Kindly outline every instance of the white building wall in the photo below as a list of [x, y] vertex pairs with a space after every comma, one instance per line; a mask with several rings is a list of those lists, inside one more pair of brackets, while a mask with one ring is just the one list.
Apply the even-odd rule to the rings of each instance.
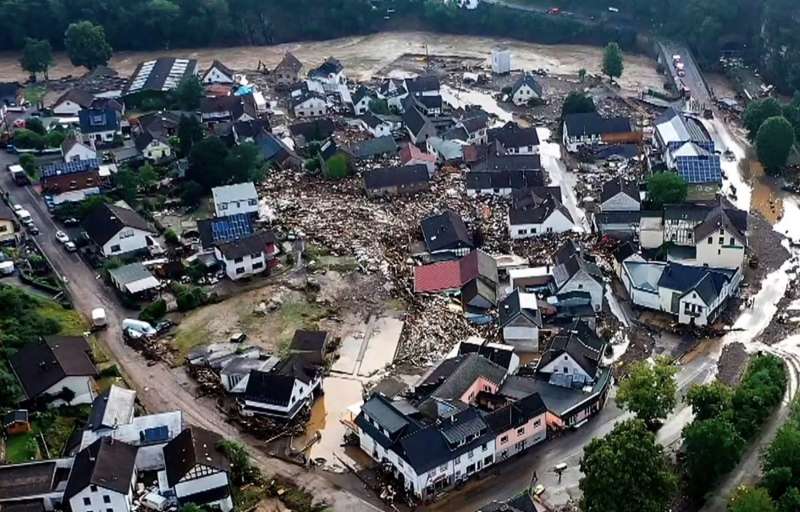
[[601, 204], [601, 212], [622, 211], [640, 211], [640, 203], [626, 194], [622, 193], [619, 193]]
[[567, 354], [563, 354], [555, 360], [551, 362], [541, 369], [542, 372], [550, 374], [557, 373], [567, 375], [572, 375], [576, 381], [588, 382], [592, 380], [592, 377], [587, 374], [575, 361], [572, 357]]
[[643, 249], [653, 249], [661, 247], [664, 242], [663, 222], [661, 218], [642, 217], [640, 221], [640, 244]]
[[556, 210], [540, 224], [523, 224], [511, 225], [509, 221], [509, 234], [512, 239], [522, 239], [534, 237], [544, 234], [553, 233], [563, 233], [572, 230], [575, 225], [561, 212]]
[[150, 233], [135, 228], [125, 227], [107, 242], [103, 245], [102, 250], [103, 254], [107, 257], [119, 255], [147, 248], [147, 242], [146, 238]]
[[[708, 316], [711, 310], [711, 305], [706, 305], [696, 292], [691, 292], [681, 299], [679, 306], [678, 319], [679, 323], [684, 324], [691, 324], [693, 319], [695, 326], [704, 326], [708, 324]], [[690, 315], [690, 311], [694, 313]]]
[[591, 296], [591, 302], [593, 307], [596, 312], [600, 312], [602, 308], [604, 293], [604, 285], [601, 284], [582, 270], [578, 272], [557, 291], [563, 293], [574, 291], [578, 291], [589, 292]]
[[526, 85], [522, 85], [513, 95], [512, 100], [515, 105], [520, 106], [527, 104], [531, 99], [538, 99], [539, 95], [530, 87]]
[[82, 109], [82, 107], [76, 103], [70, 100], [66, 100], [53, 108], [53, 114], [57, 116], [68, 117], [73, 117], [77, 116]]
[[491, 56], [492, 66], [492, 72], [498, 74], [508, 74], [511, 70], [511, 52], [508, 50], [492, 50]]
[[327, 113], [327, 103], [321, 99], [317, 98], [311, 98], [303, 103], [295, 106], [294, 111], [296, 117], [313, 117], [322, 116]]
[[216, 83], [221, 84], [232, 84], [233, 82], [232, 77], [228, 76], [219, 70], [216, 67], [209, 70], [206, 75], [203, 79], [203, 84], [212, 84]]
[[[69, 501], [70, 506], [73, 512], [104, 512], [110, 509], [116, 512], [127, 512], [132, 510], [132, 499], [130, 491], [127, 495], [116, 492], [102, 487], [97, 487], [97, 492], [92, 492], [90, 487], [86, 487], [84, 490], [72, 497]], [[108, 496], [109, 503], [104, 501], [104, 496]], [[89, 499], [89, 505], [85, 504], [85, 499]]]
[[704, 265], [714, 268], [739, 269], [742, 268], [745, 254], [745, 247], [742, 245], [726, 230], [723, 235], [716, 231], [703, 240], [696, 240], [696, 260], [698, 265]]
[[215, 255], [218, 260], [222, 262], [225, 268], [226, 275], [232, 280], [237, 280], [264, 272], [267, 268], [265, 255], [262, 251], [256, 258], [251, 255], [247, 255], [241, 258], [241, 261], [226, 259], [219, 250], [215, 248]]
[[539, 347], [539, 331], [538, 327], [526, 327], [508, 326], [503, 329], [503, 338], [505, 342], [515, 347], [516, 350], [522, 352], [537, 352]]
[[227, 473], [221, 471], [203, 477], [184, 481], [179, 481], [174, 488], [176, 495], [180, 498], [200, 493], [212, 489], [228, 486], [229, 484]]
[[78, 161], [87, 160], [97, 158], [97, 152], [91, 148], [79, 143], [72, 146], [68, 152], [63, 155], [65, 162]]
[[240, 214], [257, 214], [259, 210], [258, 197], [257, 194], [250, 197], [242, 197], [235, 200], [214, 202], [215, 212], [217, 217], [230, 216]]
[[527, 155], [540, 154], [540, 145], [527, 145], [529, 146], [513, 147], [505, 147], [507, 154]]
[[[75, 394], [75, 398], [69, 403], [73, 405], [84, 404], [91, 404], [95, 397], [94, 382], [93, 377], [85, 376], [71, 376], [64, 378], [56, 384], [47, 389], [45, 393], [52, 395], [56, 395], [61, 392], [64, 387], [69, 388]], [[48, 404], [48, 407], [58, 407], [67, 403], [59, 399]]]
[[163, 158], [167, 157], [171, 155], [171, 147], [158, 141], [153, 141], [144, 149], [143, 154], [144, 158], [153, 161], [159, 160]]

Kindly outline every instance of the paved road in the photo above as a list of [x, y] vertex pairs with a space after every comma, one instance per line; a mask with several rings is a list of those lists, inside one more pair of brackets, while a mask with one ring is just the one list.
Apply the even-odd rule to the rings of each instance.
[[[691, 100], [698, 106], [693, 110], [700, 111], [705, 108], [710, 108], [713, 106], [712, 95], [704, 78], [699, 66], [696, 62], [691, 51], [685, 44], [669, 41], [658, 41], [664, 55], [663, 62], [668, 72], [674, 77], [678, 83], [682, 82], [688, 87], [691, 92]], [[679, 78], [672, 59], [672, 55], [680, 55], [684, 66], [685, 76]]]
[[317, 499], [326, 499], [333, 509], [350, 512], [380, 509], [364, 500], [375, 498], [360, 487], [360, 483], [353, 478], [343, 484], [352, 487], [352, 491], [343, 489], [329, 481], [321, 475], [264, 455], [258, 448], [263, 442], [253, 437], [243, 434], [226, 422], [226, 418], [218, 411], [213, 400], [195, 398], [194, 385], [183, 369], [172, 369], [162, 364], [148, 366], [146, 360], [124, 343], [120, 326], [123, 318], [129, 314], [118, 302], [113, 291], [106, 287], [97, 274], [74, 253], [67, 253], [55, 239], [56, 227], [41, 199], [29, 188], [14, 185], [5, 167], [17, 159], [5, 153], [0, 153], [0, 187], [11, 194], [12, 202], [21, 205], [29, 211], [40, 231], [37, 239], [56, 272], [65, 279], [76, 309], [86, 314], [96, 307], [105, 307], [109, 328], [97, 334], [125, 375], [128, 383], [136, 389], [138, 398], [150, 413], [182, 409], [185, 422], [218, 432], [228, 438], [238, 439], [251, 447], [251, 455], [267, 474], [278, 474], [292, 479], [312, 492]]

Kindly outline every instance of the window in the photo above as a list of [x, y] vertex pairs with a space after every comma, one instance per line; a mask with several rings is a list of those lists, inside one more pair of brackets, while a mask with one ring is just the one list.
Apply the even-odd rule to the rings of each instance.
[[0, 233], [3, 233], [8, 231], [8, 226], [6, 225], [0, 225]]
[[525, 229], [520, 229], [518, 232], [518, 234], [522, 235], [526, 235], [527, 234], [527, 230]]
[[111, 503], [111, 497], [108, 495], [103, 495], [103, 503], [107, 503], [105, 504]]
[[454, 461], [455, 464], [459, 464], [460, 462], [460, 456], [457, 456]]
[[735, 245], [735, 241], [734, 237], [730, 237], [730, 240], [729, 245]]
[[468, 458], [471, 459], [472, 459], [474, 454], [473, 451], [474, 450], [469, 450], [468, 454]]
[[220, 209], [222, 210], [226, 210], [228, 207], [227, 203], [221, 203], [220, 205]]
[[106, 511], [107, 512], [113, 512], [115, 511], [111, 508], [107, 508]]
[[551, 233], [553, 232], [553, 228], [551, 227], [547, 227], [546, 230], [547, 233]]
[[722, 245], [724, 244], [724, 238], [725, 237], [721, 236], [719, 238], [719, 244]]
[[248, 204], [249, 206], [253, 206], [257, 205], [257, 199], [250, 199], [248, 200]]
[[484, 460], [484, 466], [488, 466], [488, 465], [492, 464], [493, 460], [493, 456], [489, 455], [491, 456], [487, 456]]
[[532, 228], [531, 232], [532, 234], [536, 234], [537, 232], [537, 228]]
[[482, 450], [485, 451], [488, 449], [488, 444], [486, 443], [485, 442], [482, 446]]
[[252, 253], [250, 256], [251, 259], [257, 259], [261, 257], [262, 255], [261, 251], [256, 253]]
[[260, 269], [264, 266], [263, 262], [260, 261], [253, 264], [252, 267], [254, 270], [259, 269]]
[[238, 275], [244, 274], [245, 272], [245, 268], [242, 267], [235, 269], [235, 273]]
[[[85, 506], [89, 506], [91, 503], [91, 499], [88, 497], [84, 497], [83, 499], [83, 503]], [[94, 487], [93, 485], [92, 487]]]
[[235, 258], [234, 263], [242, 263], [243, 261], [243, 257], [237, 257], [239, 258]]
[[519, 435], [524, 435], [525, 431], [525, 426], [518, 428], [516, 432], [518, 436]]
[[500, 442], [503, 443], [504, 443], [508, 441], [508, 436], [506, 435], [502, 436], [501, 435]]
[[709, 237], [708, 239], [708, 243], [709, 245], [713, 244], [713, 237]]
[[122, 239], [129, 238], [134, 236], [134, 232], [131, 228], [130, 230], [124, 230], [119, 233], [119, 238]]
[[569, 368], [566, 366], [564, 366], [563, 369], [563, 373], [569, 373]]
[[110, 247], [110, 250], [112, 253], [121, 251], [121, 246], [119, 245], [114, 245]]

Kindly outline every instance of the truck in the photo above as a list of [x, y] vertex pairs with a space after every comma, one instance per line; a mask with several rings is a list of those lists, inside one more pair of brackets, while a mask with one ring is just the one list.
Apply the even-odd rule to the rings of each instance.
[[24, 186], [30, 184], [30, 180], [28, 176], [20, 165], [16, 164], [12, 164], [7, 166], [7, 168], [10, 173], [15, 184], [19, 186]]
[[97, 330], [107, 327], [107, 319], [105, 310], [101, 307], [97, 307], [91, 311], [92, 329]]

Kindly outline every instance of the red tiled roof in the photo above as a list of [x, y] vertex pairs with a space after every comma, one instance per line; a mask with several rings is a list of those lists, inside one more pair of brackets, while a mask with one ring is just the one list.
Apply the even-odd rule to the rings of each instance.
[[400, 155], [401, 163], [405, 164], [412, 160], [417, 160], [435, 162], [436, 160], [436, 156], [432, 154], [424, 152], [414, 145], [409, 143], [403, 146], [400, 151]]
[[414, 267], [414, 287], [416, 293], [435, 293], [450, 290], [459, 289], [465, 284], [478, 276], [478, 263], [477, 252], [473, 251], [459, 260], [447, 261]]

